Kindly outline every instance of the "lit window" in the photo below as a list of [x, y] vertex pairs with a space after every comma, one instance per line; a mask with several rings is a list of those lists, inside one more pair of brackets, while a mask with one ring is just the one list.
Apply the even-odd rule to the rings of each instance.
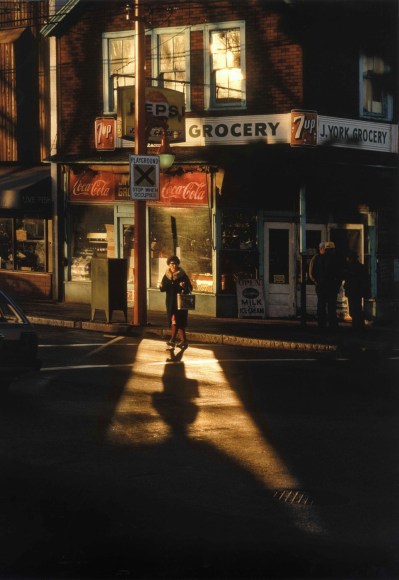
[[103, 60], [104, 66], [103, 70], [104, 80], [104, 112], [109, 113], [116, 112], [117, 108], [117, 87], [130, 86], [134, 85], [135, 63], [134, 37], [131, 33], [125, 32], [123, 33], [109, 33], [103, 35]]
[[389, 65], [385, 62], [383, 58], [375, 56], [367, 56], [363, 55], [360, 60], [360, 116], [385, 120], [392, 120], [393, 109], [392, 98], [389, 88], [389, 81], [391, 71]]
[[165, 88], [169, 88], [175, 90], [182, 90], [183, 86], [182, 83], [185, 79], [185, 54], [184, 37], [181, 35], [174, 36], [170, 34], [159, 36], [159, 67], [160, 71], [159, 75]]
[[209, 84], [209, 96], [208, 101], [210, 107], [241, 107], [245, 105], [244, 56], [244, 45], [243, 41], [244, 31], [243, 25], [239, 26], [224, 26], [209, 31], [209, 77], [207, 80]]
[[190, 63], [189, 56], [190, 52], [189, 47], [189, 31], [185, 30], [169, 28], [167, 32], [159, 31], [153, 31], [153, 52], [157, 57], [153, 62], [153, 76], [158, 82], [159, 87], [173, 90], [185, 93], [186, 108], [189, 108], [190, 95], [189, 86], [189, 79]]

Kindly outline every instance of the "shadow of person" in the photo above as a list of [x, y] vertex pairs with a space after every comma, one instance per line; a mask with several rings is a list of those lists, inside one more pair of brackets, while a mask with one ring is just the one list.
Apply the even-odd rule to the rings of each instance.
[[198, 408], [193, 400], [199, 397], [198, 381], [192, 379], [188, 379], [185, 373], [185, 367], [181, 360], [183, 354], [183, 350], [175, 356], [172, 352], [171, 359], [175, 364], [166, 364], [164, 373], [162, 378], [163, 386], [163, 393], [153, 393], [153, 405], [166, 424], [171, 428], [171, 435], [185, 437], [187, 433], [187, 427], [195, 422], [198, 414]]
[[179, 352], [176, 353], [174, 349], [170, 349], [172, 350], [169, 350], [169, 358], [165, 361], [167, 362], [171, 362], [178, 363], [182, 361], [183, 356], [185, 349], [180, 349]]

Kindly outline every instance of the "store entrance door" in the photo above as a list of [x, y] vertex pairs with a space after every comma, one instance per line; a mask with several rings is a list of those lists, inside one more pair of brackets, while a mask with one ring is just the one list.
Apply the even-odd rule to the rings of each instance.
[[[318, 251], [319, 243], [323, 241], [334, 241], [336, 248], [336, 254], [342, 267], [345, 263], [345, 259], [349, 251], [356, 251], [361, 261], [363, 261], [363, 226], [360, 224], [329, 224], [328, 226], [320, 224], [306, 224], [307, 272], [309, 271], [309, 264], [311, 259]], [[307, 276], [306, 301], [306, 310], [307, 314], [316, 316], [317, 308], [317, 297], [314, 285]], [[347, 310], [347, 306], [342, 287], [337, 300], [337, 307], [338, 313], [341, 318], [345, 318]], [[297, 300], [297, 304], [300, 305], [300, 288], [298, 288]]]
[[127, 218], [118, 218], [119, 225], [118, 229], [119, 237], [119, 256], [127, 259], [128, 272], [127, 275], [127, 294], [128, 304], [132, 305], [134, 294], [134, 219], [125, 217]]
[[265, 286], [266, 315], [271, 318], [278, 318], [276, 317], [288, 318], [296, 315], [295, 294], [294, 257], [294, 224], [277, 223], [266, 223], [264, 232], [265, 248], [265, 270], [264, 274]]
[[[289, 318], [299, 314], [301, 302], [301, 281], [300, 276], [301, 270], [298, 226], [294, 224], [271, 222], [264, 225], [264, 254], [265, 264], [264, 271], [266, 310], [266, 315], [271, 318]], [[337, 256], [343, 267], [348, 251], [356, 251], [361, 261], [363, 261], [363, 224], [307, 224], [306, 229], [306, 238], [307, 258], [306, 271], [308, 272], [309, 263], [313, 255], [318, 252], [319, 242], [329, 240], [335, 243]], [[317, 303], [317, 298], [314, 285], [307, 276], [306, 297], [306, 313], [312, 315], [316, 315]], [[345, 318], [347, 309], [345, 297], [341, 289], [337, 302], [337, 309], [340, 317]]]

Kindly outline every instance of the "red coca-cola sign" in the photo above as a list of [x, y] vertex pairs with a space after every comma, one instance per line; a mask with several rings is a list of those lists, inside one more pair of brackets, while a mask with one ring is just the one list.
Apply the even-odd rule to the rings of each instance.
[[[129, 193], [129, 174], [120, 174], [103, 171], [94, 171], [86, 169], [79, 173], [69, 172], [69, 200], [73, 202], [100, 203], [119, 201], [131, 201]], [[198, 172], [184, 174], [180, 176], [170, 176], [166, 174], [160, 174], [160, 199], [151, 203], [172, 206], [208, 206], [208, 195], [207, 174]]]
[[70, 201], [80, 201], [100, 203], [103, 202], [113, 202], [115, 197], [115, 174], [106, 172], [95, 172], [88, 170], [76, 174], [70, 171], [69, 198]]
[[160, 183], [160, 200], [155, 204], [160, 204], [172, 206], [181, 205], [188, 206], [208, 206], [208, 198], [207, 175], [204, 173], [187, 173], [180, 176], [170, 176], [166, 174], [161, 174]]

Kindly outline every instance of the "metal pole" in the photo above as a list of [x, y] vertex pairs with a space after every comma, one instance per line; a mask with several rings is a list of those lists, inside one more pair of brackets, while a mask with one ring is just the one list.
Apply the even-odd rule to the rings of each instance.
[[[135, 132], [134, 143], [134, 150], [136, 155], [145, 155], [147, 151], [145, 102], [145, 27], [142, 6], [140, 0], [136, 0], [135, 7], [135, 114], [134, 128]], [[147, 290], [146, 271], [146, 202], [134, 200], [135, 218], [134, 241], [134, 315], [133, 325], [142, 326], [147, 324], [147, 299], [146, 294]]]
[[301, 325], [306, 327], [306, 269], [307, 263], [306, 258], [307, 254], [306, 247], [306, 188], [304, 184], [300, 190], [300, 198], [299, 202], [300, 212], [300, 246], [301, 268]]

